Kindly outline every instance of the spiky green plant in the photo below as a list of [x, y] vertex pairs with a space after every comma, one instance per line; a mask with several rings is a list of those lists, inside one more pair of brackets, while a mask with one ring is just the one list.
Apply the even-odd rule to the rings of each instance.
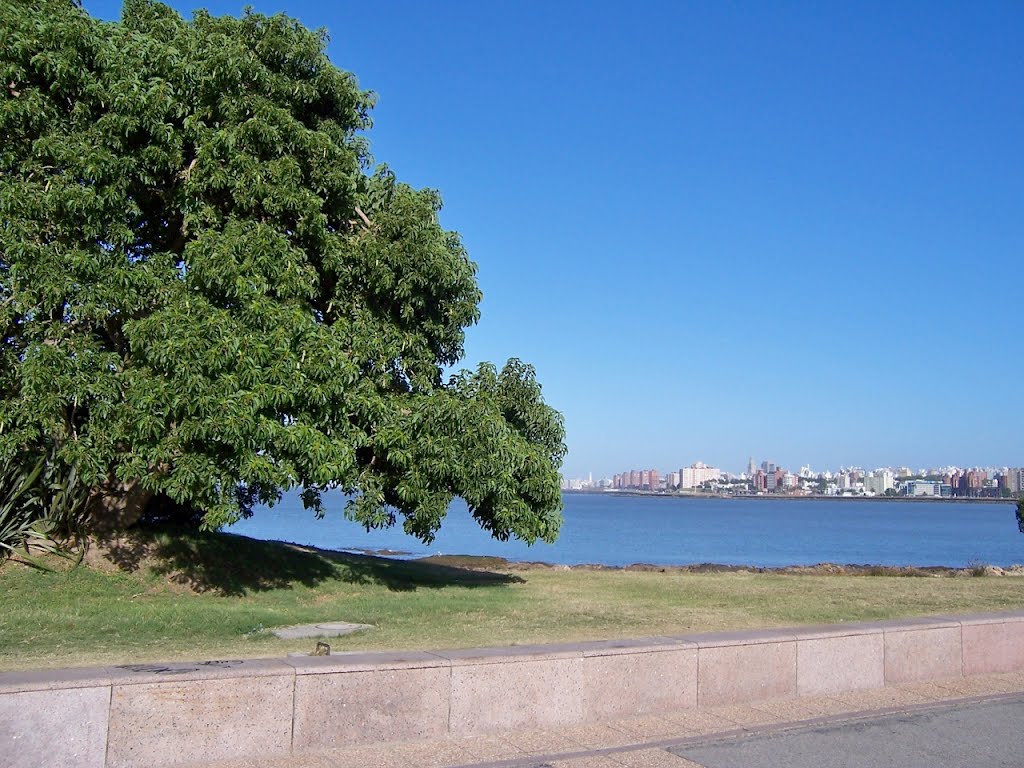
[[41, 515], [35, 530], [50, 542], [54, 543], [59, 550], [66, 553], [73, 549], [83, 552], [88, 540], [85, 534], [87, 523], [86, 509], [90, 491], [89, 484], [83, 482], [78, 467], [61, 465], [52, 455], [44, 473], [41, 503]]
[[38, 567], [45, 567], [29, 555], [29, 548], [66, 556], [77, 550], [81, 559], [87, 540], [84, 534], [86, 516], [85, 512], [89, 491], [88, 485], [82, 482], [77, 467], [62, 465], [52, 455], [42, 457], [32, 463], [15, 459], [0, 463], [0, 558], [16, 555], [22, 560]]
[[14, 553], [16, 549], [30, 539], [38, 536], [35, 526], [42, 516], [42, 498], [38, 491], [47, 465], [45, 459], [40, 459], [32, 465], [14, 459], [0, 463], [0, 557], [7, 557]]

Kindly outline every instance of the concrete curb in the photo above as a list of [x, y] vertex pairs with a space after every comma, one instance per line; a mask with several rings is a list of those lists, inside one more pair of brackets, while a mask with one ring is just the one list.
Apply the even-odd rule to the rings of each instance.
[[322, 657], [160, 664], [0, 674], [0, 740], [3, 766], [83, 766], [87, 768], [190, 765], [230, 759], [283, 757], [351, 746], [467, 736], [522, 729], [576, 726], [706, 707], [829, 694], [1024, 669], [1024, 613], [1017, 612], [614, 641], [425, 652], [340, 654]]

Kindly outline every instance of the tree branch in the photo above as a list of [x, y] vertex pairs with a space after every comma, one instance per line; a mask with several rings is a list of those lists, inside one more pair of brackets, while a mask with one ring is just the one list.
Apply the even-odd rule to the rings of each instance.
[[355, 211], [360, 218], [364, 223], [368, 229], [373, 229], [373, 225], [371, 221], [359, 206], [355, 206]]
[[179, 172], [178, 176], [187, 182], [190, 178], [193, 170], [197, 163], [198, 158], [193, 158], [187, 167], [180, 172]]

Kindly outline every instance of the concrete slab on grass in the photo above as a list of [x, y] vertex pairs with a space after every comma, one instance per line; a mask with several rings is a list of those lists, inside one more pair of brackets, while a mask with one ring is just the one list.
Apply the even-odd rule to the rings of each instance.
[[299, 625], [270, 629], [271, 633], [280, 639], [291, 640], [308, 638], [335, 637], [346, 635], [372, 628], [371, 625], [343, 622], [322, 622], [322, 623]]

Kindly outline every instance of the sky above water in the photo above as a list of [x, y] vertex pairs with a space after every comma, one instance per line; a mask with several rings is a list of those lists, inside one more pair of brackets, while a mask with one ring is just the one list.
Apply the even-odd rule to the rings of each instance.
[[[534, 364], [548, 401], [566, 416], [568, 476], [603, 475], [635, 467], [667, 469], [701, 461], [739, 472], [751, 456], [789, 467], [981, 465], [1024, 465], [1024, 352], [1021, 315], [1024, 295], [1024, 5], [1014, 2], [490, 2], [486, 1], [341, 3], [252, 1], [259, 12], [283, 12], [331, 33], [329, 57], [379, 96], [370, 137], [375, 157], [412, 185], [437, 188], [444, 198], [443, 224], [462, 233], [484, 292], [481, 323], [468, 331], [466, 365], [518, 357]], [[85, 0], [93, 16], [117, 18], [117, 0]], [[215, 13], [239, 14], [244, 3], [216, 1], [203, 5]], [[199, 5], [173, 0], [186, 16]]]

